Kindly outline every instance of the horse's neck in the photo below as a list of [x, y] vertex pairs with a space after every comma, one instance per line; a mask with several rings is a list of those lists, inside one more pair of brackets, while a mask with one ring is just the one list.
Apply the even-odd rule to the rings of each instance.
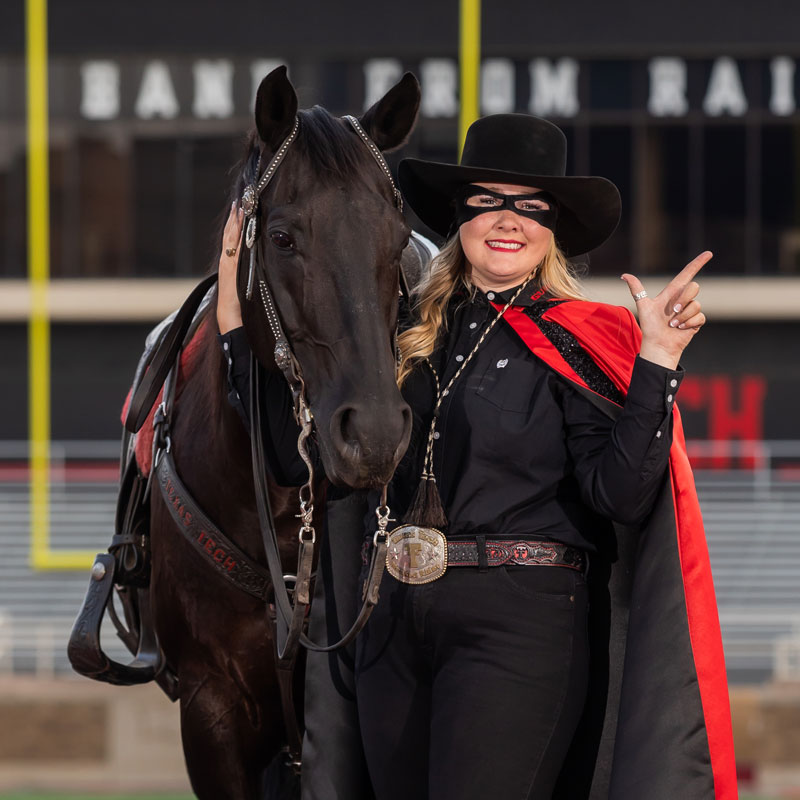
[[[223, 532], [250, 555], [262, 559], [263, 549], [253, 493], [253, 476], [249, 435], [239, 414], [228, 400], [227, 362], [217, 341], [217, 327], [212, 317], [199, 327], [197, 337], [188, 351], [179, 391], [174, 430], [175, 456], [179, 473], [206, 514], [219, 525]], [[298, 489], [281, 487], [269, 482], [269, 493], [283, 557], [288, 565], [296, 555], [297, 514], [299, 510]], [[324, 506], [324, 487], [317, 486], [319, 512]]]
[[[262, 559], [263, 548], [254, 499], [250, 438], [241, 418], [228, 399], [227, 364], [216, 339], [217, 327], [211, 319], [198, 330], [199, 339], [194, 345], [194, 352], [180, 388], [175, 426], [175, 451], [178, 470], [206, 514], [219, 525], [222, 531], [254, 558]], [[295, 534], [297, 529], [298, 498], [297, 489], [270, 485], [270, 497], [281, 543], [293, 542], [283, 557], [296, 556]]]
[[219, 436], [214, 437], [217, 442], [228, 438], [226, 434], [234, 430], [237, 422], [241, 426], [237, 413], [227, 400], [228, 391], [225, 358], [217, 342], [218, 329], [212, 307], [206, 313], [205, 319], [199, 323], [195, 334], [191, 341], [184, 349], [181, 359], [181, 371], [178, 389], [180, 415], [193, 418], [196, 426], [212, 427]]
[[216, 339], [218, 331], [212, 309], [184, 353], [173, 425], [173, 437], [179, 471], [190, 472], [197, 491], [197, 499], [203, 504], [204, 493], [210, 504], [224, 505], [220, 489], [230, 490], [232, 483], [250, 482], [250, 451], [248, 434], [238, 414], [228, 401], [227, 367], [225, 359]]

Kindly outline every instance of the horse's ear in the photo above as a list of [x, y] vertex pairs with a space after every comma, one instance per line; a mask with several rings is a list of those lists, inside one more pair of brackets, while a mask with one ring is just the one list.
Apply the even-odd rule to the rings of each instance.
[[415, 124], [420, 104], [421, 92], [419, 82], [412, 73], [406, 72], [398, 83], [389, 90], [382, 98], [366, 111], [359, 121], [366, 132], [381, 151], [388, 151], [398, 148], [405, 143]]
[[286, 66], [280, 66], [269, 73], [261, 82], [257, 91], [255, 109], [255, 120], [258, 133], [261, 139], [272, 152], [276, 151], [292, 129], [297, 112], [298, 101], [294, 88], [288, 78]]

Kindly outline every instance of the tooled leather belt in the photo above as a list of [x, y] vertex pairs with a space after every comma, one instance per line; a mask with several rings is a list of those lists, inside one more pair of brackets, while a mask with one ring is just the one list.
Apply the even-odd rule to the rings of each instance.
[[491, 566], [514, 565], [545, 566], [559, 566], [582, 571], [586, 570], [586, 554], [581, 550], [571, 546], [549, 541], [488, 539], [482, 534], [468, 540], [447, 540], [442, 532], [434, 528], [405, 524], [392, 530], [387, 541], [386, 568], [389, 574], [403, 583], [416, 584], [428, 583], [438, 579], [452, 566], [474, 566], [482, 570]]
[[479, 556], [479, 541], [471, 541], [447, 540], [447, 567], [464, 566], [538, 565], [547, 566], [561, 566], [584, 571], [586, 566], [586, 557], [584, 551], [571, 546], [549, 541], [521, 540], [502, 540], [486, 539], [484, 545], [486, 557], [484, 562]]

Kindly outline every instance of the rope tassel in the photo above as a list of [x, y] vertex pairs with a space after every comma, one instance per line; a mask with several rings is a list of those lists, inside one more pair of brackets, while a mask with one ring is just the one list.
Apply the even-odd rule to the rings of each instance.
[[431, 527], [439, 529], [446, 527], [448, 523], [443, 507], [441, 498], [434, 475], [427, 473], [423, 473], [421, 479], [406, 516], [410, 524], [422, 527]]

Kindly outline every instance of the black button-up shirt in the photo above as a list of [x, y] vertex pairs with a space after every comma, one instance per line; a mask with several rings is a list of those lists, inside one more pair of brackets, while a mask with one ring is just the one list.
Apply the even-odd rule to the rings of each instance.
[[[683, 371], [670, 371], [638, 357], [623, 410], [613, 421], [567, 381], [533, 355], [512, 328], [501, 320], [489, 334], [442, 401], [433, 450], [433, 468], [449, 524], [444, 533], [449, 537], [477, 535], [550, 539], [593, 551], [611, 519], [625, 523], [639, 522], [649, 513], [665, 475], [671, 441], [671, 410]], [[390, 507], [400, 523], [419, 482], [436, 393], [434, 370], [443, 389], [466, 358], [496, 313], [482, 292], [456, 297], [449, 307], [447, 331], [429, 361], [418, 365], [403, 385], [403, 395], [413, 411], [412, 442], [391, 483]], [[265, 443], [271, 470], [281, 483], [302, 483], [306, 473], [295, 451], [297, 430], [291, 415], [289, 395], [281, 375], [268, 376], [270, 442]], [[242, 329], [220, 337], [230, 358], [231, 399], [235, 406], [248, 397], [246, 373], [247, 347]], [[488, 298], [505, 303], [512, 291]], [[523, 306], [534, 301], [521, 299], [516, 303]]]

